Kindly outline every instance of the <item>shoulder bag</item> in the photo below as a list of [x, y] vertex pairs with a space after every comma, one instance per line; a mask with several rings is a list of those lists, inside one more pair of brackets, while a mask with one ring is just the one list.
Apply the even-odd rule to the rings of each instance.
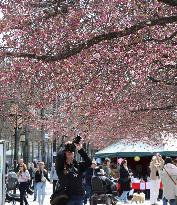
[[175, 186], [175, 191], [176, 201], [177, 199], [177, 183], [175, 181], [165, 168], [164, 166], [164, 169], [170, 178], [173, 182]]

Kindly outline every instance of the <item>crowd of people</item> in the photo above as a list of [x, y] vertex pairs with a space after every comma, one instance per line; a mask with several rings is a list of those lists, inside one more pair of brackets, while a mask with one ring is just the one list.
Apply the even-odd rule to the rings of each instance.
[[[29, 193], [29, 190], [33, 190], [34, 191], [30, 191], [34, 194], [34, 201], [38, 200], [39, 205], [43, 205], [44, 203], [45, 194], [46, 180], [50, 181], [48, 182], [53, 182], [54, 178], [51, 173], [51, 181], [48, 177], [48, 173], [46, 169], [45, 170], [45, 166], [44, 162], [40, 161], [38, 162], [34, 161], [34, 162], [28, 164], [28, 168], [27, 166], [24, 162], [23, 159], [20, 159], [18, 164], [15, 170], [17, 176], [18, 182], [18, 187], [20, 194], [20, 205], [24, 205], [22, 204], [28, 205], [27, 197], [27, 193]], [[8, 172], [7, 170], [6, 176], [8, 176]], [[8, 188], [8, 183], [7, 185], [7, 190]]]
[[[44, 205], [46, 181], [53, 183], [53, 193], [51, 197], [51, 205], [86, 205], [91, 199], [93, 193], [92, 190], [92, 179], [96, 176], [109, 186], [111, 193], [113, 186], [115, 192], [115, 186], [117, 193], [116, 200], [125, 203], [129, 203], [128, 197], [133, 193], [132, 190], [131, 184], [134, 177], [132, 172], [127, 163], [127, 159], [123, 159], [119, 164], [113, 164], [109, 158], [105, 158], [103, 163], [101, 164], [96, 161], [91, 159], [84, 150], [81, 143], [67, 142], [64, 148], [58, 153], [56, 161], [52, 166], [50, 170], [50, 177], [48, 177], [48, 172], [45, 168], [45, 164], [42, 161], [30, 163], [27, 167], [21, 158], [16, 169], [19, 185], [18, 187], [20, 192], [20, 205], [28, 205], [27, 193], [30, 186], [34, 191], [34, 201], [37, 200], [39, 205]], [[166, 204], [175, 205], [176, 203], [177, 187], [177, 162], [172, 160], [169, 156], [164, 159], [159, 153], [153, 156], [149, 166], [150, 172], [149, 180], [150, 184], [150, 205], [158, 205], [158, 200], [160, 185], [161, 181], [163, 185], [163, 205], [168, 205]], [[83, 161], [76, 161], [75, 156], [76, 149]]]

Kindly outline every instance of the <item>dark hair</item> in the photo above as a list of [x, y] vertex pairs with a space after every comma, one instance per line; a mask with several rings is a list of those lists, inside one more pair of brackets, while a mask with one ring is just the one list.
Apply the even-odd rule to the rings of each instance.
[[170, 157], [166, 157], [165, 160], [164, 164], [171, 163], [172, 163], [172, 158]]
[[128, 161], [124, 158], [121, 163], [120, 165], [121, 167]]
[[71, 152], [75, 152], [75, 145], [71, 142], [67, 142], [65, 145], [65, 146], [64, 150], [67, 151]]

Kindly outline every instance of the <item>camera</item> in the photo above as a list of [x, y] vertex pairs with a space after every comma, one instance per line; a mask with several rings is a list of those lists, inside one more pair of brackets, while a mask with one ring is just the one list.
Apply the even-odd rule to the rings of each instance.
[[78, 135], [72, 140], [72, 143], [69, 143], [65, 144], [65, 151], [74, 152], [75, 150], [75, 145], [73, 144], [79, 144], [82, 138]]
[[78, 135], [73, 139], [72, 143], [79, 144], [82, 138]]

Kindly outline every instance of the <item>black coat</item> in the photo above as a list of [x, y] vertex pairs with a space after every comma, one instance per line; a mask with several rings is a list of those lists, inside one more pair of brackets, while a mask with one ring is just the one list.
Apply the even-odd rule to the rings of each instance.
[[78, 163], [76, 160], [73, 160], [73, 163], [69, 165], [68, 164], [67, 165], [65, 159], [66, 161], [65, 151], [60, 151], [57, 156], [56, 161], [56, 170], [58, 177], [60, 180], [60, 184], [58, 189], [62, 191], [66, 189], [66, 193], [70, 196], [74, 195], [79, 196], [83, 196], [84, 194], [84, 189], [82, 181], [83, 179], [83, 173], [91, 166], [92, 162], [84, 150], [85, 149], [80, 149], [78, 152], [81, 156], [84, 161]]
[[119, 181], [121, 190], [123, 191], [127, 191], [131, 190], [131, 180], [130, 175], [128, 170], [123, 167], [125, 166], [121, 166], [120, 169], [120, 176]]

